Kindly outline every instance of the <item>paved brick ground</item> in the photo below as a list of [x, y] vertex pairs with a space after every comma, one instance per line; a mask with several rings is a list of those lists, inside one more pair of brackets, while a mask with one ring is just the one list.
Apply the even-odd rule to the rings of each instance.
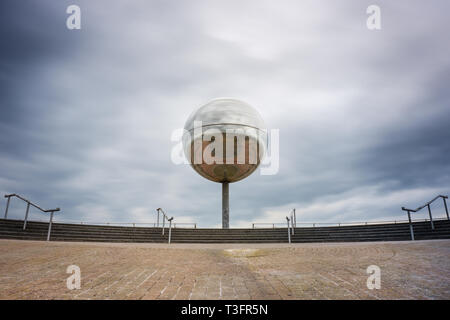
[[[7, 299], [391, 299], [450, 299], [450, 240], [433, 241], [335, 244], [211, 245], [117, 244], [44, 242], [0, 240], [0, 299]], [[68, 290], [66, 286], [66, 267], [73, 264], [81, 268], [81, 290]], [[365, 269], [370, 265], [378, 265], [381, 269], [381, 290], [368, 290], [366, 283], [368, 276]]]

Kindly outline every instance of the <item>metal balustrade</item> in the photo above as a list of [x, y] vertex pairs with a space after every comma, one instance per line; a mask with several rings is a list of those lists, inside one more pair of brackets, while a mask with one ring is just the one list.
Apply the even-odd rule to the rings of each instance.
[[[425, 221], [430, 222], [431, 230], [435, 229], [434, 221], [441, 220], [445, 218], [433, 218], [431, 208], [431, 204], [442, 197], [446, 215], [446, 220], [450, 220], [446, 200], [449, 196], [439, 195], [434, 198], [423, 205], [415, 209], [411, 209], [402, 207], [402, 210], [407, 212], [408, 220], [373, 221], [355, 222], [296, 222], [296, 208], [292, 209], [290, 213], [286, 218], [288, 236], [288, 242], [291, 243], [292, 237], [295, 233], [297, 226], [311, 226], [314, 228], [317, 226], [350, 226], [365, 225], [388, 224], [399, 224], [408, 223], [412, 240], [415, 240], [414, 235], [412, 213], [415, 213], [427, 207], [428, 211], [429, 219], [415, 219], [414, 222]], [[193, 226], [194, 229], [198, 228], [196, 223], [175, 223], [173, 217], [169, 218], [162, 208], [157, 208], [157, 219], [156, 223], [136, 222], [127, 223], [119, 222], [118, 223], [106, 222], [98, 223], [85, 221], [76, 223], [82, 224], [99, 225], [132, 225], [133, 227], [146, 226], [161, 227], [163, 237], [168, 227], [168, 243], [171, 243], [172, 228], [187, 226]], [[54, 212], [60, 211], [60, 208], [50, 209], [46, 210], [40, 207], [29, 200], [17, 194], [8, 194], [4, 196], [7, 200], [4, 219], [7, 219], [11, 198], [15, 197], [27, 203], [22, 229], [26, 230], [29, 218], [30, 208], [32, 206], [45, 213], [50, 213], [48, 224], [47, 241], [50, 240], [52, 225], [54, 216]], [[274, 229], [286, 227], [286, 224], [280, 223], [252, 223], [253, 230], [259, 226], [269, 226]], [[57, 223], [68, 223], [58, 219]]]
[[[431, 226], [434, 231], [434, 225], [433, 221], [442, 220], [441, 218], [437, 219], [432, 217], [430, 204], [439, 198], [443, 198], [444, 204], [445, 212], [447, 216], [446, 220], [450, 220], [448, 210], [446, 199], [448, 199], [448, 196], [439, 195], [433, 199], [422, 206], [414, 210], [402, 207], [402, 210], [408, 211], [408, 220], [390, 220], [368, 221], [335, 222], [297, 222], [295, 209], [292, 210], [290, 215], [289, 222], [292, 229], [291, 234], [294, 234], [294, 228], [298, 227], [297, 225], [304, 227], [328, 226], [329, 227], [336, 226], [340, 227], [347, 226], [370, 225], [385, 224], [410, 223], [411, 237], [414, 241], [414, 234], [412, 230], [412, 221], [410, 215], [411, 212], [416, 212], [428, 206], [429, 219], [417, 219], [413, 221], [430, 221]], [[257, 229], [259, 225], [261, 228], [268, 227], [273, 229], [278, 228], [285, 228], [286, 224], [281, 222], [252, 222], [252, 229]]]
[[[400, 220], [370, 221], [348, 222], [294, 222], [295, 227], [301, 227], [301, 226], [305, 227], [328, 226], [346, 226], [367, 225], [386, 224], [391, 223], [395, 224], [400, 223], [407, 223], [409, 220]], [[264, 226], [268, 226], [273, 229], [278, 228], [284, 228], [286, 223], [252, 223], [252, 228], [257, 229], [260, 225], [262, 229]], [[424, 219], [424, 221], [428, 221], [428, 219]]]
[[160, 213], [162, 213], [163, 222], [162, 231], [162, 235], [166, 234], [165, 233], [165, 221], [167, 220], [169, 223], [169, 231], [168, 242], [170, 245], [171, 241], [171, 235], [172, 223], [173, 217], [169, 218], [167, 216], [162, 208], [157, 208], [157, 222], [159, 227], [159, 221]]
[[[140, 225], [142, 226], [149, 225], [155, 227], [160, 227], [160, 216], [162, 216], [162, 234], [164, 237], [166, 226], [166, 221], [169, 223], [168, 230], [169, 228], [168, 243], [171, 243], [171, 238], [172, 228], [183, 228], [183, 226], [190, 226], [196, 229], [197, 227], [197, 223], [173, 223], [173, 217], [169, 218], [161, 207], [157, 209], [157, 223], [135, 223], [137, 222], [126, 223], [120, 222], [116, 223], [112, 222], [95, 222], [83, 221], [69, 222], [69, 220], [62, 221], [58, 221], [58, 223], [65, 223], [98, 225], [117, 226], [129, 225], [135, 227]], [[29, 214], [30, 207], [32, 206], [45, 213], [50, 213], [48, 230], [47, 237], [47, 241], [51, 240], [50, 239], [52, 226], [53, 223], [54, 213], [60, 211], [60, 208], [51, 209], [45, 210], [29, 200], [17, 194], [8, 194], [3, 196], [7, 198], [7, 202], [4, 217], [4, 219], [7, 219], [10, 206], [11, 198], [15, 197], [27, 203], [27, 205], [24, 219], [23, 230], [26, 230]], [[33, 220], [36, 221], [42, 221], [40, 220]]]
[[286, 216], [288, 232], [288, 243], [291, 243], [291, 234], [294, 235], [295, 233], [294, 228], [295, 228], [294, 226], [296, 222], [294, 224], [294, 222], [296, 219], [295, 213], [295, 209], [294, 208], [291, 212], [290, 217]]
[[[446, 199], [448, 199], [448, 196], [439, 195], [434, 198], [422, 206], [415, 209], [408, 209], [402, 206], [402, 210], [407, 211], [408, 220], [375, 221], [355, 222], [325, 222], [321, 223], [315, 222], [302, 222], [297, 224], [307, 226], [311, 226], [314, 228], [321, 225], [324, 226], [339, 226], [337, 227], [346, 226], [367, 225], [386, 224], [391, 223], [395, 224], [400, 223], [408, 223], [410, 228], [411, 238], [414, 241], [414, 234], [411, 216], [411, 213], [417, 212], [426, 207], [428, 208], [429, 219], [424, 219], [425, 222], [430, 221], [431, 229], [434, 230], [434, 226], [432, 214], [430, 205], [439, 198], [443, 199], [444, 206], [447, 218], [447, 220], [450, 220]], [[291, 240], [290, 238], [291, 234], [294, 235], [297, 225], [296, 216], [296, 209], [293, 209], [290, 214], [290, 218], [286, 216], [288, 232], [288, 238], [289, 244]], [[274, 229], [277, 227], [283, 228], [284, 224], [282, 223], [252, 223], [252, 227], [254, 230], [258, 226], [270, 226]], [[414, 221], [422, 221], [417, 219]], [[443, 220], [441, 219], [433, 219], [436, 220]]]
[[43, 209], [22, 196], [15, 194], [8, 194], [3, 197], [7, 198], [7, 203], [5, 211], [4, 219], [7, 219], [8, 212], [11, 198], [15, 197], [27, 203], [26, 211], [24, 219], [23, 230], [26, 230], [27, 223], [28, 219], [30, 206], [32, 206], [36, 208], [45, 213], [50, 213], [49, 224], [47, 236], [47, 241], [51, 240], [50, 239], [52, 225], [54, 212], [56, 212], [60, 211], [60, 208], [50, 209], [47, 210]]
[[[111, 226], [119, 226], [139, 228], [142, 227], [154, 227], [154, 228], [158, 227], [157, 222], [103, 222], [87, 221], [71, 220], [66, 219], [62, 220], [58, 220], [53, 222], [73, 224], [88, 225]], [[172, 228], [176, 229], [177, 228], [181, 229], [184, 228], [190, 228], [197, 229], [197, 223], [184, 223], [176, 222], [178, 223], [173, 223]], [[33, 220], [36, 221], [41, 221], [39, 220]]]
[[443, 200], [447, 218], [447, 220], [450, 220], [446, 199], [448, 199], [448, 196], [440, 195], [439, 195], [434, 198], [423, 205], [415, 209], [410, 209], [403, 207], [402, 206], [402, 210], [407, 212], [408, 220], [411, 236], [411, 240], [415, 240], [414, 237], [414, 233], [411, 216], [411, 212], [415, 213], [421, 210], [426, 207], [427, 207], [430, 220], [431, 228], [433, 230], [435, 229], [433, 221], [431, 209], [430, 204], [437, 200], [437, 199], [442, 198]]
[[288, 237], [288, 242], [290, 245], [291, 241], [291, 237], [290, 226], [290, 220], [288, 216], [286, 216], [287, 223]]

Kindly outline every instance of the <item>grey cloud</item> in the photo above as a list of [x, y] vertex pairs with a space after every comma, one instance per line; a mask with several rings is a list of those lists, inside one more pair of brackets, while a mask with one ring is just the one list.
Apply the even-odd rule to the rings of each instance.
[[[154, 220], [154, 209], [161, 206], [178, 219], [198, 221], [202, 227], [220, 225], [220, 185], [202, 179], [189, 166], [173, 164], [170, 159], [172, 130], [182, 127], [192, 110], [214, 97], [233, 96], [257, 107], [269, 128], [280, 128], [280, 172], [273, 176], [261, 176], [258, 172], [243, 181], [231, 185], [231, 225], [245, 226], [258, 219], [278, 219], [281, 223], [289, 207], [296, 206], [304, 218], [331, 221], [335, 219], [360, 220], [402, 216], [399, 206], [417, 203], [437, 193], [449, 193], [449, 102], [448, 83], [450, 47], [444, 36], [449, 24], [446, 14], [447, 1], [435, 1], [434, 5], [418, 1], [381, 1], [383, 30], [372, 32], [365, 28], [367, 2], [349, 1], [339, 4], [331, 1], [235, 2], [192, 1], [185, 4], [175, 1], [101, 2], [77, 1], [82, 10], [82, 31], [69, 31], [65, 27], [67, 1], [2, 1], [0, 15], [2, 50], [0, 54], [0, 191], [21, 193], [43, 205], [63, 207], [60, 219], [102, 221]], [[22, 208], [18, 204], [14, 215], [20, 216]]]

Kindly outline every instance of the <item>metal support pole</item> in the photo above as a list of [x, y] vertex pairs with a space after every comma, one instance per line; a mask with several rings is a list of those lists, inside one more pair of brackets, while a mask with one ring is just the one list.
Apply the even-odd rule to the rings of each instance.
[[28, 216], [29, 212], [30, 204], [28, 201], [27, 205], [26, 212], [24, 220], [23, 230], [27, 229], [26, 228]]
[[4, 219], [7, 219], [8, 209], [9, 209], [10, 199], [11, 197], [9, 196], [7, 200], [7, 203], [5, 211]]
[[415, 241], [414, 236], [413, 228], [411, 220], [410, 212], [411, 211], [407, 210], [409, 225], [410, 228], [411, 240]]
[[52, 223], [54, 211], [51, 211], [49, 223], [48, 233], [47, 237], [47, 241], [51, 240], [50, 239], [51, 230], [52, 226]]
[[289, 244], [291, 243], [291, 239], [290, 226], [289, 218], [287, 217], [286, 216], [287, 221], [288, 233], [288, 240]]
[[224, 229], [228, 229], [229, 227], [229, 183], [227, 182], [223, 182], [222, 185], [222, 228]]
[[427, 204], [430, 220], [432, 230], [434, 230], [434, 223], [433, 223], [431, 211], [429, 203], [428, 206]]
[[159, 220], [160, 210], [158, 207], [157, 212], [157, 227], [159, 227]]
[[294, 217], [294, 226], [297, 227], [296, 224], [296, 210], [294, 207], [293, 211]]
[[448, 220], [450, 220], [449, 215], [448, 209], [446, 201], [446, 199], [447, 198], [443, 197], [444, 205], [447, 217]]
[[165, 233], [165, 215], [163, 215], [163, 222], [162, 231], [162, 235], [166, 234]]
[[168, 242], [170, 245], [171, 241], [171, 232], [172, 222], [173, 216], [170, 220], [169, 218], [169, 233]]
[[295, 234], [294, 229], [294, 219], [292, 214], [291, 217], [291, 231], [293, 236]]

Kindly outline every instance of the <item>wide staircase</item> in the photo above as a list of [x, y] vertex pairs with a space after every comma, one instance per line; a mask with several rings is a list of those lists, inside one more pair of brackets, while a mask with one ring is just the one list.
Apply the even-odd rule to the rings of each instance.
[[[389, 223], [368, 225], [321, 227], [310, 227], [294, 228], [291, 237], [291, 242], [295, 243], [318, 242], [347, 242], [370, 241], [405, 241], [412, 240], [408, 223]], [[139, 242], [168, 243], [169, 229], [165, 229], [164, 235], [162, 235], [162, 228], [152, 227], [133, 227], [86, 225], [61, 223], [52, 223], [50, 241], [86, 241], [109, 242]], [[286, 228], [226, 229], [203, 229], [171, 228], [171, 243], [288, 243], [288, 232]], [[47, 240], [49, 222], [28, 221], [25, 231], [23, 228], [23, 220], [0, 219], [0, 238], [5, 239], [40, 240]], [[431, 229], [430, 221], [412, 222], [415, 240], [450, 239], [450, 220], [434, 220], [434, 230]]]

